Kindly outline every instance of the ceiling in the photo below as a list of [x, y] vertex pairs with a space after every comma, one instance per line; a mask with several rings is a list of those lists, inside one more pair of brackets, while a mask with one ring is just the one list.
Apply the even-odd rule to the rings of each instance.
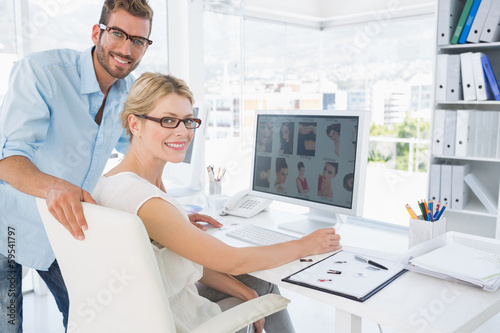
[[349, 1], [341, 0], [203, 0], [207, 2], [237, 5], [241, 4], [245, 15], [264, 18], [276, 19], [315, 26], [324, 26], [366, 21], [378, 16], [386, 18], [397, 17], [435, 12], [436, 8], [436, 0], [353, 0]]

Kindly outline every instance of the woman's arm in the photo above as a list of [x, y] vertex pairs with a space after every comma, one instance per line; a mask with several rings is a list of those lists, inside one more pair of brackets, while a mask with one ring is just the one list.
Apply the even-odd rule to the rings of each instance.
[[339, 250], [340, 235], [336, 234], [334, 228], [321, 229], [301, 238], [301, 239], [268, 246], [248, 247], [238, 248], [232, 247], [193, 226], [181, 212], [171, 204], [160, 198], [152, 198], [143, 204], [138, 211], [138, 215], [142, 220], [150, 237], [176, 253], [190, 260], [216, 271], [236, 275], [276, 267], [305, 256]]
[[[202, 278], [198, 281], [211, 288], [219, 291], [225, 294], [247, 301], [259, 297], [256, 291], [250, 288], [244, 284], [228, 274], [215, 271], [208, 268], [204, 267], [203, 274]], [[254, 323], [255, 328], [256, 328], [255, 332], [262, 332], [265, 322], [265, 318], [263, 318]]]
[[227, 273], [223, 273], [215, 271], [204, 266], [203, 273], [203, 277], [198, 281], [211, 288], [219, 291], [225, 294], [241, 299], [245, 301], [259, 297], [255, 290], [252, 289], [247, 286]]

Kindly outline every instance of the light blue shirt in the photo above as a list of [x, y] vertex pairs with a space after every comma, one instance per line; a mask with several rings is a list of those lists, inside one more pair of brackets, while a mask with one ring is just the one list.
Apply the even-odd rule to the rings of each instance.
[[[128, 139], [121, 125], [119, 116], [133, 81], [132, 75], [117, 81], [111, 88], [108, 94], [100, 127], [95, 122], [95, 117], [104, 100], [104, 95], [101, 91], [94, 70], [91, 49], [81, 52], [65, 49], [60, 49], [31, 54], [19, 61], [13, 68], [9, 83], [9, 88], [0, 111], [0, 160], [15, 155], [24, 156], [33, 162], [42, 172], [68, 181], [91, 193], [103, 171], [110, 154], [115, 147], [121, 152], [128, 150]], [[11, 231], [10, 240], [15, 247], [15, 261], [21, 264], [38, 269], [47, 270], [55, 258], [37, 210], [34, 198], [18, 191], [0, 179], [0, 254], [7, 255], [8, 232]]]

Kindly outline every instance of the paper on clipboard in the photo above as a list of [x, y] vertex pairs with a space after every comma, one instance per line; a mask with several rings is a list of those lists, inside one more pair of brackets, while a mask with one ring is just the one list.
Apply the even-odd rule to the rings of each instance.
[[389, 269], [385, 270], [379, 269], [371, 265], [356, 260], [354, 256], [360, 253], [347, 250], [340, 251], [281, 280], [283, 281], [295, 284], [360, 301], [364, 301], [383, 288], [399, 276], [405, 272], [404, 268], [400, 263], [364, 255], [362, 256], [381, 264]]

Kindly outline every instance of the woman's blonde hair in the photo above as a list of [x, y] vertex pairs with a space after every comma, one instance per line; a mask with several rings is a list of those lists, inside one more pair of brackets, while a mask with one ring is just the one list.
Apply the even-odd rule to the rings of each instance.
[[176, 94], [182, 97], [186, 97], [193, 106], [194, 102], [194, 98], [192, 93], [184, 81], [173, 76], [160, 73], [145, 72], [134, 83], [130, 90], [121, 115], [122, 126], [126, 129], [127, 134], [132, 138], [132, 134], [129, 128], [128, 121], [128, 117], [130, 114], [139, 115], [145, 115], [152, 111], [160, 99], [170, 94]]

